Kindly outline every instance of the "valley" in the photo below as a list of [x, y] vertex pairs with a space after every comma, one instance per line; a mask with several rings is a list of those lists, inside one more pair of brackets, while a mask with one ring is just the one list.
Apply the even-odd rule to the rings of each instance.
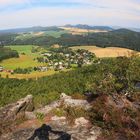
[[[51, 53], [55, 54], [54, 53], [42, 47], [30, 45], [18, 45], [14, 46], [6, 46], [9, 47], [13, 50], [17, 51], [19, 54], [19, 58], [12, 58], [5, 60], [3, 60], [0, 64], [3, 68], [3, 71], [0, 72], [1, 77], [7, 78], [6, 77], [10, 78], [27, 79], [34, 78], [38, 78], [47, 76], [58, 73], [60, 71], [68, 71], [73, 69], [76, 68], [77, 63], [78, 63], [78, 58], [76, 58], [76, 62], [77, 61], [74, 65], [74, 62], [72, 65], [71, 61], [68, 61], [60, 60], [60, 58], [58, 58], [52, 62], [44, 62], [46, 58], [46, 56], [42, 56], [42, 53], [45, 52], [47, 56], [53, 54]], [[87, 50], [97, 57], [96, 59], [101, 58], [107, 58], [125, 56], [129, 57], [133, 54], [135, 53], [139, 55], [139, 53], [133, 51], [128, 49], [122, 48], [113, 47], [103, 48], [98, 47], [94, 46], [75, 46], [70, 48], [75, 51], [78, 50]], [[19, 69], [17, 68], [24, 69], [32, 69], [30, 73], [14, 73], [14, 70]], [[33, 69], [36, 68], [40, 68], [38, 67], [46, 68], [46, 70], [34, 71]], [[71, 52], [67, 49], [68, 52], [64, 55], [68, 55], [68, 57], [70, 56]], [[56, 64], [59, 65], [60, 69], [56, 70], [55, 66]], [[36, 52], [32, 52], [33, 47], [34, 49], [38, 49], [38, 51]], [[64, 68], [64, 65], [68, 65], [69, 63], [69, 68]], [[40, 62], [36, 59], [41, 58], [42, 58], [41, 62]], [[59, 53], [63, 53], [63, 49], [61, 49]], [[60, 49], [54, 48], [53, 51], [56, 50], [56, 51]], [[92, 61], [92, 63], [88, 62], [90, 64], [94, 63]], [[62, 65], [58, 63], [62, 63], [63, 67]]]
[[[123, 137], [132, 140], [139, 138], [140, 104], [140, 60], [139, 43], [140, 34], [126, 29], [113, 30], [112, 28], [106, 27], [92, 27], [84, 25], [80, 25], [69, 27], [67, 26], [63, 28], [57, 27], [42, 27], [17, 29], [14, 33], [5, 33], [0, 34], [0, 98], [0, 121], [0, 135], [0, 139], [4, 140], [19, 139], [19, 135], [23, 140], [34, 137], [36, 130], [42, 130], [43, 126], [48, 128], [47, 123], [54, 129], [68, 132], [66, 133], [60, 133], [73, 138], [77, 138], [79, 140], [84, 140], [89, 138], [97, 140], [106, 140], [110, 139], [119, 140]], [[54, 134], [53, 137], [50, 133], [49, 138], [53, 138], [59, 136]], [[42, 136], [46, 137], [48, 132]]]
[[140, 0], [76, 0], [0, 0], [0, 140], [140, 140]]

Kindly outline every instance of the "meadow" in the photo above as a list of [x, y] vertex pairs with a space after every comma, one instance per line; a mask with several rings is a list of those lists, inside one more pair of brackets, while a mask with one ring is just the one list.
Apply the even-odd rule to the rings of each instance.
[[70, 32], [66, 30], [60, 31], [55, 31], [51, 30], [53, 31], [46, 31], [38, 32], [28, 33], [20, 34], [14, 39], [19, 40], [24, 40], [29, 39], [35, 37], [36, 37], [39, 36], [37, 37], [44, 36], [51, 36], [57, 38], [61, 37], [61, 35], [66, 33], [70, 33]]
[[28, 45], [16, 45], [14, 46], [6, 46], [9, 47], [13, 50], [16, 50], [19, 54], [19, 58], [15, 58], [7, 59], [1, 62], [0, 65], [7, 69], [11, 69], [12, 70], [18, 68], [25, 68], [38, 66], [41, 64], [34, 60], [34, 59], [39, 56], [39, 53], [32, 53], [31, 51], [33, 47], [37, 47], [38, 46]]

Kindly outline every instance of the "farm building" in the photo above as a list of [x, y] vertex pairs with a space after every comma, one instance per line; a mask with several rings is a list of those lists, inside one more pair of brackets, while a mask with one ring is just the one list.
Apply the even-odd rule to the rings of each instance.
[[3, 66], [0, 66], [0, 71], [1, 73], [4, 69]]

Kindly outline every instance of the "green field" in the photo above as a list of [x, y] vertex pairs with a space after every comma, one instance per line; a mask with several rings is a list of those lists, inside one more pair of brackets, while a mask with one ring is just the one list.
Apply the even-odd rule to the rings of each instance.
[[[6, 46], [9, 47], [13, 50], [19, 51], [18, 52], [20, 57], [18, 58], [13, 58], [2, 61], [0, 64], [1, 65], [6, 69], [10, 69], [23, 68], [33, 67], [43, 65], [34, 60], [37, 57], [41, 55], [38, 53], [33, 53], [31, 52], [32, 48], [32, 47], [36, 47], [38, 46], [28, 45], [22, 45], [18, 46], [18, 45], [16, 46]], [[26, 55], [22, 55], [23, 52]]]
[[53, 36], [53, 37], [57, 38], [61, 37], [62, 34], [68, 33], [68, 31], [46, 31], [45, 34], [49, 36]]
[[33, 47], [37, 47], [33, 45], [16, 45], [12, 46], [6, 46], [9, 47], [13, 50], [16, 50], [19, 54], [24, 53], [27, 55], [33, 54], [31, 52], [31, 51]]
[[17, 39], [21, 40], [28, 39], [34, 37], [34, 35], [29, 33], [25, 33], [27, 34], [21, 34], [19, 35], [14, 39], [19, 40]]
[[19, 39], [20, 40], [24, 40], [38, 36], [51, 36], [56, 38], [61, 37], [62, 34], [68, 33], [70, 32], [65, 30], [63, 31], [45, 31], [41, 32], [29, 33], [20, 34], [14, 39], [18, 40]]

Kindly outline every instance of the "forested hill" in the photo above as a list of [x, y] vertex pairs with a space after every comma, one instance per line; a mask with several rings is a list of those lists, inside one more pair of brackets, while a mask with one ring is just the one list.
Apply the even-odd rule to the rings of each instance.
[[59, 31], [64, 29], [61, 29], [55, 26], [45, 27], [39, 26], [35, 26], [35, 27], [21, 28], [10, 29], [4, 30], [0, 30], [0, 33], [22, 33], [35, 32], [48, 31]]
[[135, 50], [139, 50], [140, 52], [140, 33], [138, 32], [133, 31], [126, 29], [117, 29], [119, 30], [110, 31], [112, 32], [103, 33], [91, 34], [89, 38], [89, 44], [92, 44], [93, 43], [92, 41], [94, 40], [94, 44], [98, 46], [104, 47], [108, 46], [112, 47], [113, 46], [123, 47]]
[[50, 35], [51, 36], [46, 35], [46, 34], [38, 36], [31, 36], [27, 38], [18, 38], [16, 37], [20, 35], [18, 34], [4, 34], [0, 35], [0, 42], [3, 42], [5, 46], [6, 45], [39, 45], [48, 47], [54, 44], [58, 44], [67, 47], [76, 46], [80, 46], [84, 45], [88, 46], [89, 45], [95, 45], [101, 47], [122, 47], [131, 49], [135, 50], [140, 51], [140, 33], [126, 29], [118, 29], [120, 30], [109, 31], [111, 32], [99, 33], [93, 33], [77, 35], [73, 35], [69, 33], [62, 34], [60, 37], [56, 38]]
[[11, 48], [5, 47], [1, 47], [0, 45], [0, 61], [4, 60], [5, 59], [16, 57], [19, 57], [18, 52], [10, 49]]

